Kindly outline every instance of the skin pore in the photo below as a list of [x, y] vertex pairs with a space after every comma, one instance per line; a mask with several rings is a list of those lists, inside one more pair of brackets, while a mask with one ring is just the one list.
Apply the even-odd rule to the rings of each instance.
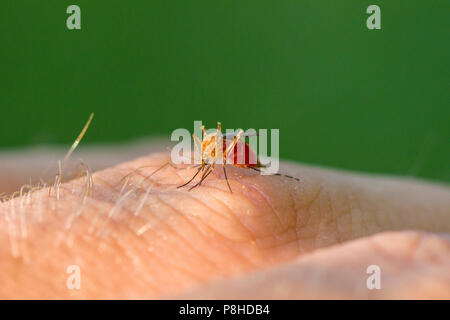
[[[28, 192], [0, 204], [0, 298], [50, 299], [63, 298], [253, 298], [450, 298], [450, 243], [446, 234], [450, 233], [450, 191], [447, 186], [391, 177], [369, 176], [289, 163], [282, 164], [281, 171], [299, 178], [301, 182], [278, 176], [262, 176], [253, 171], [229, 166], [227, 173], [233, 193], [229, 192], [220, 166], [205, 180], [201, 187], [189, 191], [175, 188], [190, 179], [195, 172], [195, 168], [167, 166], [151, 177], [151, 173], [169, 160], [169, 154], [159, 153], [120, 164], [95, 173], [85, 170], [83, 176], [52, 188]], [[366, 288], [367, 266], [379, 265], [382, 271], [382, 289], [371, 291]], [[67, 288], [67, 268], [74, 265], [80, 267], [81, 285], [79, 291]]]

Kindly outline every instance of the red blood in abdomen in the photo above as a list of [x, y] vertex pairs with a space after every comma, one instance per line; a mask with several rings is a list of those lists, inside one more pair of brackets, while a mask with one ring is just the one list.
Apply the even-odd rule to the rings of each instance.
[[[234, 152], [231, 150], [227, 156], [227, 163], [242, 167], [258, 167], [257, 154], [250, 147], [246, 142], [238, 141], [234, 147]], [[233, 140], [227, 140], [223, 139], [223, 152], [225, 153], [227, 147], [226, 143], [231, 144]]]

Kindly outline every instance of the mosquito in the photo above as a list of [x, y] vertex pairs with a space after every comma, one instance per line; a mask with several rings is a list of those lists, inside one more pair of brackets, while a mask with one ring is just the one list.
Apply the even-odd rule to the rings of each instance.
[[[190, 184], [201, 172], [202, 174], [199, 182], [189, 188], [189, 191], [200, 186], [203, 181], [209, 176], [214, 169], [216, 164], [221, 163], [229, 191], [233, 193], [227, 176], [226, 168], [226, 164], [229, 163], [234, 166], [244, 168], [251, 169], [259, 172], [266, 166], [261, 164], [255, 153], [245, 141], [239, 141], [242, 137], [254, 135], [251, 133], [244, 133], [241, 129], [236, 133], [232, 133], [222, 134], [221, 122], [218, 122], [217, 131], [213, 133], [208, 134], [204, 126], [202, 126], [202, 131], [204, 136], [202, 140], [193, 133], [195, 145], [199, 150], [201, 158], [201, 163], [198, 170], [191, 179], [176, 188], [181, 188]], [[244, 159], [238, 160], [238, 146], [244, 153]], [[287, 177], [299, 181], [299, 179], [291, 176], [277, 173], [275, 175]]]

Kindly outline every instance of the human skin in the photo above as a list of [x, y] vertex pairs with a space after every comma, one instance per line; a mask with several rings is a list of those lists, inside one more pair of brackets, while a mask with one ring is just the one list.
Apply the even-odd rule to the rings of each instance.
[[[49, 190], [44, 188], [4, 202], [0, 207], [0, 299], [108, 298], [237, 298], [241, 299], [263, 298], [280, 299], [299, 298], [429, 298], [450, 299], [450, 241], [450, 191], [447, 186], [394, 177], [372, 176], [282, 162], [282, 172], [298, 177], [300, 181], [278, 176], [262, 176], [253, 171], [229, 166], [227, 171], [233, 193], [229, 193], [220, 165], [201, 186], [190, 191], [186, 188], [176, 189], [195, 173], [195, 168], [168, 166], [149, 176], [169, 160], [168, 153], [156, 153], [97, 172], [92, 175], [93, 187], [87, 196], [87, 179], [83, 177], [64, 183]], [[368, 290], [366, 268], [377, 264], [381, 270], [381, 290]], [[79, 290], [67, 288], [67, 268], [73, 265], [80, 266], [81, 286]]]

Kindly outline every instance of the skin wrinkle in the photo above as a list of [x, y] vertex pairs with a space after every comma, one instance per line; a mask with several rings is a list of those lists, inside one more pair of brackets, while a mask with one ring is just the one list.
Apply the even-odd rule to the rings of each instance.
[[360, 224], [358, 225], [362, 225], [361, 220], [362, 222], [361, 216], [362, 218], [361, 211], [362, 210], [359, 198], [356, 196], [356, 192], [347, 193], [350, 198], [351, 214], [352, 227], [351, 225], [351, 238], [355, 238], [359, 236], [362, 228], [359, 229], [361, 230], [355, 230], [354, 226]]
[[[403, 269], [407, 270], [411, 261], [410, 259], [409, 259], [405, 261], [403, 253], [401, 257], [396, 254], [391, 252], [392, 250], [389, 248], [383, 243], [379, 243], [379, 239], [375, 237], [370, 239], [371, 244], [371, 248], [378, 254], [378, 256], [382, 258], [395, 266], [397, 270], [401, 270]], [[410, 241], [410, 237], [404, 240]], [[422, 236], [420, 235], [416, 236], [414, 237], [416, 238]], [[414, 246], [410, 249], [415, 250]], [[395, 261], [395, 264], [391, 263]], [[382, 268], [381, 264], [380, 267]]]
[[[215, 228], [211, 228], [212, 227], [210, 225], [206, 225], [204, 226], [208, 227], [216, 233], [216, 235], [223, 239], [227, 242], [242, 244], [250, 243], [251, 244], [256, 242], [253, 236], [250, 231], [244, 227], [231, 211], [230, 209], [226, 209], [229, 210], [229, 217], [233, 217], [233, 220], [238, 222], [246, 231], [250, 232], [251, 239], [249, 240], [244, 240], [240, 241], [235, 238], [236, 237], [232, 238], [231, 236], [227, 236], [224, 232], [220, 232]], [[240, 256], [239, 253], [235, 252], [236, 251], [232, 248], [228, 246], [228, 249], [232, 250], [236, 256]], [[210, 207], [205, 205], [206, 208], [210, 209]], [[197, 201], [203, 204], [200, 200]], [[216, 213], [216, 210], [211, 211]], [[240, 257], [244, 258], [244, 255]], [[247, 261], [247, 258], [243, 259]], [[254, 264], [253, 261], [252, 264]]]
[[[137, 273], [144, 275], [135, 279], [145, 279], [145, 285], [149, 293], [158, 294], [163, 291], [164, 286], [162, 286], [159, 278], [155, 277], [148, 277], [145, 270], [143, 270]], [[161, 271], [165, 273], [172, 268], [174, 268], [177, 266], [172, 266], [167, 263], [154, 254], [146, 251], [146, 261], [155, 259], [159, 262], [157, 264], [153, 263], [151, 265], [153, 274], [161, 274]], [[130, 246], [125, 246], [121, 249], [124, 251], [128, 251]], [[188, 276], [190, 274], [184, 273]], [[148, 261], [147, 264], [148, 266]]]
[[[134, 246], [130, 246], [126, 241], [123, 241], [123, 239], [119, 237], [115, 237], [115, 244], [118, 246], [125, 256], [129, 257], [132, 262], [133, 262], [132, 266], [133, 266], [132, 272], [137, 273], [136, 269], [138, 265], [136, 264], [135, 259], [142, 261], [140, 257], [135, 254], [133, 256], [131, 255], [132, 251], [136, 249], [136, 246], [140, 246], [142, 248], [146, 247], [148, 243], [144, 242], [137, 242]], [[146, 285], [150, 287], [150, 289], [156, 292], [158, 292], [157, 288], [156, 279], [153, 279], [148, 277], [144, 277], [146, 280]], [[152, 255], [152, 253], [147, 251], [146, 252], [147, 255]], [[163, 265], [164, 265], [164, 261], [158, 261]], [[149, 259], [147, 260], [153, 261], [153, 259]]]
[[[111, 230], [112, 226], [116, 226], [124, 220], [119, 220], [120, 217], [115, 218], [118, 220], [112, 220], [109, 216], [109, 212], [114, 209], [114, 205], [110, 204], [111, 206], [107, 212], [100, 213], [99, 211], [91, 222], [91, 224], [89, 227], [89, 233], [94, 234], [100, 239], [105, 238]], [[103, 223], [100, 224], [102, 225], [97, 225], [100, 218], [103, 218]], [[124, 214], [128, 211], [128, 216], [131, 212], [127, 210], [124, 209], [121, 213]]]
[[[436, 266], [444, 260], [450, 260], [450, 255], [446, 256], [448, 257], [441, 256], [439, 250], [448, 251], [446, 252], [450, 253], [450, 244], [449, 237], [443, 237], [439, 239], [423, 239], [419, 244], [421, 249], [426, 247], [432, 245], [433, 250], [419, 250], [413, 254], [413, 259], [419, 259], [421, 258], [426, 259], [426, 263]], [[449, 277], [450, 279], [450, 274]]]
[[[157, 255], [155, 250], [144, 250], [140, 252], [145, 252], [145, 255], [147, 255], [147, 260], [146, 258], [147, 263], [150, 262], [153, 267], [157, 266], [161, 266], [158, 268], [154, 268], [153, 272], [158, 273], [161, 268], [164, 270], [169, 270], [169, 268], [170, 264], [166, 262]], [[140, 246], [147, 248], [148, 246], [148, 242], [144, 240], [136, 243], [141, 243], [145, 244]], [[155, 285], [155, 288], [157, 288], [157, 278], [153, 278], [149, 277]], [[128, 244], [127, 246], [123, 245], [123, 250], [125, 253], [125, 251], [130, 249], [130, 245]], [[160, 236], [155, 233], [154, 233], [157, 238]], [[157, 264], [154, 263], [157, 261]]]
[[312, 197], [311, 199], [301, 211], [297, 211], [297, 216], [296, 220], [298, 221], [300, 218], [305, 217], [304, 222], [299, 225], [297, 232], [297, 236], [299, 244], [303, 252], [311, 250], [311, 248], [307, 248], [306, 244], [306, 240], [311, 240], [309, 241], [315, 243], [317, 235], [316, 231], [312, 233], [311, 232], [307, 233], [306, 229], [310, 224], [312, 213], [311, 209], [315, 205], [321, 194], [324, 186], [320, 185], [316, 193]]
[[[349, 211], [348, 202], [346, 202], [348, 198], [345, 194], [347, 192], [342, 192], [341, 199], [343, 199], [343, 201], [339, 207], [333, 210], [337, 213], [335, 223], [336, 235], [337, 243], [341, 243], [346, 240], [345, 234], [350, 234], [347, 232], [344, 233], [342, 229], [346, 226], [344, 222], [347, 216], [351, 215], [351, 212]], [[330, 205], [334, 208], [334, 204], [332, 200]]]
[[[163, 222], [161, 218], [157, 218], [170, 229], [172, 233], [181, 238], [181, 240], [188, 244], [190, 244], [190, 249], [197, 254], [198, 257], [202, 257], [211, 267], [217, 267], [217, 265], [212, 261], [208, 259], [205, 255], [200, 253], [201, 252], [196, 249], [195, 250], [195, 245], [188, 240], [184, 237], [183, 237], [174, 229], [170, 225]], [[174, 212], [180, 217], [184, 216], [183, 217], [186, 222], [191, 225], [193, 229], [197, 230], [200, 237], [201, 236], [206, 242], [206, 239], [202, 233], [197, 226], [194, 225], [186, 216], [187, 215], [183, 215], [177, 210], [172, 206], [165, 201], [163, 199], [160, 194], [157, 198], [158, 200], [169, 208]]]
[[[268, 199], [266, 194], [261, 190], [253, 184], [245, 184], [243, 183], [246, 187], [252, 190], [257, 192], [264, 200], [265, 202], [271, 210], [273, 214], [274, 217], [276, 217], [277, 221], [279, 224], [280, 228], [283, 228], [283, 224], [280, 218], [280, 217], [275, 209], [272, 204]], [[246, 195], [248, 199], [253, 199], [250, 197], [248, 197], [249, 193], [248, 193], [244, 195]]]
[[[228, 246], [226, 245], [228, 240], [231, 240], [223, 236], [223, 234], [216, 231], [217, 230], [212, 229], [206, 224], [205, 223], [205, 227], [211, 230], [212, 232], [213, 230], [217, 237], [227, 240], [222, 243], [225, 244], [225, 245], [235, 257], [238, 257], [238, 260], [241, 261], [245, 261], [246, 264], [250, 264], [252, 268], [257, 266], [255, 265], [243, 257], [242, 254], [240, 254]], [[220, 268], [217, 268], [217, 270], [220, 270]], [[204, 258], [205, 258], [204, 254], [203, 257]], [[218, 267], [217, 264], [216, 267]]]
[[[409, 267], [414, 266], [414, 269], [407, 269], [407, 267], [401, 267], [407, 271], [401, 271], [410, 277], [421, 276], [428, 281], [426, 281], [428, 286], [436, 286], [434, 287], [445, 286], [447, 283], [447, 293], [450, 292], [450, 289], [448, 289], [450, 282], [450, 278], [447, 271], [444, 276], [436, 277], [441, 274], [439, 265], [430, 265], [427, 260], [425, 264], [422, 256], [418, 256], [419, 252], [421, 255], [425, 252], [426, 253], [431, 251], [430, 246], [424, 247], [420, 247], [420, 243], [424, 241], [428, 241], [429, 239], [425, 239], [424, 240], [425, 236], [418, 236], [418, 243], [416, 248], [408, 258], [410, 262]], [[442, 261], [442, 266], [449, 262]], [[433, 276], [438, 278], [433, 279]]]
[[318, 246], [318, 240], [320, 230], [320, 226], [323, 219], [323, 211], [322, 206], [323, 200], [321, 200], [324, 196], [324, 191], [322, 191], [318, 199], [317, 210], [318, 208], [318, 214], [316, 218], [316, 221], [318, 218], [318, 223], [313, 224], [313, 234], [315, 235], [314, 240], [314, 247], [317, 248]]
[[360, 197], [356, 196], [354, 199], [357, 207], [358, 209], [358, 215], [360, 222], [361, 230], [359, 234], [356, 236], [360, 236], [360, 234], [370, 234], [369, 230], [368, 217], [369, 211], [363, 209], [362, 201], [362, 197]]
[[[336, 217], [335, 213], [331, 204], [331, 200], [330, 191], [326, 190], [324, 193], [325, 201], [324, 199], [324, 204], [325, 210], [321, 210], [322, 216], [319, 222], [318, 231], [318, 235], [317, 240], [328, 241], [330, 235], [334, 237], [335, 239], [335, 235], [326, 231], [328, 230], [330, 225], [337, 225], [333, 222], [335, 222]], [[323, 246], [320, 243], [319, 246]], [[325, 236], [320, 236], [320, 235], [324, 235]], [[332, 242], [336, 242], [334, 241], [332, 240]]]
[[[152, 278], [147, 276], [145, 273], [141, 272], [137, 272], [135, 271], [136, 276], [140, 279], [144, 279], [146, 280], [145, 283], [150, 292], [154, 292], [156, 294], [160, 294], [162, 290], [158, 286], [158, 284], [156, 278]], [[129, 248], [125, 247], [124, 246], [123, 250], [127, 250]]]
[[329, 192], [326, 188], [322, 193], [322, 200], [319, 204], [320, 213], [320, 217], [317, 224], [316, 235], [317, 233], [315, 247], [322, 247], [323, 244], [328, 245], [330, 240], [330, 236], [334, 238], [334, 233], [333, 235], [334, 229], [332, 233], [326, 232], [329, 230], [328, 226], [331, 222], [332, 225], [332, 218], [333, 218], [330, 205], [330, 197]]
[[[278, 231], [274, 230], [272, 231], [268, 231], [270, 232], [268, 235], [264, 236], [259, 236], [259, 239], [274, 238], [275, 238], [277, 242], [278, 242], [282, 235], [286, 234], [290, 231], [292, 231], [292, 227], [288, 226], [287, 225], [284, 229], [280, 218], [278, 214], [276, 212], [278, 211], [270, 204], [269, 206], [272, 213], [272, 215], [276, 217], [280, 227], [282, 229]], [[263, 197], [266, 203], [269, 203], [268, 199], [263, 195]], [[262, 191], [261, 191], [256, 188], [257, 191], [260, 195]], [[278, 245], [276, 242], [272, 248]], [[266, 245], [266, 248], [271, 248], [270, 246], [268, 247]]]
[[159, 195], [158, 199], [164, 203], [166, 205], [170, 207], [173, 211], [177, 213], [177, 215], [185, 221], [190, 225], [192, 229], [198, 231], [198, 233], [202, 238], [202, 239], [206, 241], [206, 239], [203, 234], [200, 230], [199, 227], [194, 224], [187, 216], [182, 214], [177, 210], [170, 205], [161, 198], [161, 195]]
[[[286, 242], [280, 243], [276, 243], [272, 246], [265, 247], [266, 249], [277, 248], [287, 244], [294, 243], [296, 243], [297, 247], [297, 252], [300, 252], [299, 247], [299, 245], [297, 237], [297, 231], [295, 228], [295, 223], [297, 222], [294, 222], [294, 229], [296, 236], [296, 238], [292, 240]], [[292, 228], [293, 226], [288, 225], [285, 229], [276, 234], [275, 235], [275, 236], [279, 235], [284, 234], [293, 230]], [[271, 204], [270, 207], [274, 213], [275, 209]], [[280, 226], [281, 225], [281, 221], [276, 213], [273, 214], [277, 216], [277, 217], [280, 222]], [[271, 234], [266, 237], [273, 237], [274, 235], [272, 232]], [[266, 203], [268, 203], [268, 198], [264, 196]], [[256, 191], [260, 193], [262, 192], [261, 190], [257, 189]], [[256, 189], [251, 186], [250, 185], [249, 189]], [[298, 215], [298, 210], [294, 209], [294, 210]], [[295, 204], [290, 207], [295, 208]], [[291, 199], [293, 199], [293, 197], [291, 194]], [[249, 186], [248, 185], [244, 183], [243, 184], [245, 185]], [[312, 203], [313, 199], [310, 203]], [[297, 219], [294, 220], [297, 221]], [[261, 238], [261, 236], [258, 237]]]
[[[213, 228], [211, 228], [209, 224], [204, 224], [205, 227], [208, 228], [212, 231], [214, 231], [215, 235], [225, 240], [224, 244], [227, 244], [229, 241], [236, 242], [236, 240], [228, 238], [222, 233]], [[253, 262], [248, 261], [248, 260], [246, 257], [244, 260], [244, 256], [243, 256], [231, 248], [232, 247], [227, 246], [228, 249], [232, 252], [234, 256], [236, 256], [247, 263], [250, 263], [252, 267], [256, 267], [256, 264]], [[192, 197], [192, 196], [190, 197], [194, 199], [196, 199]]]
[[[278, 244], [278, 239], [280, 239], [280, 236], [292, 231], [292, 226], [287, 225], [284, 229], [277, 232], [277, 231], [272, 232], [272, 231], [266, 236], [258, 236], [258, 239], [261, 240], [265, 238], [273, 238], [277, 239], [277, 241], [274, 245], [270, 246], [264, 246], [265, 249], [270, 249], [277, 248], [283, 245], [289, 244], [294, 242], [290, 241], [279, 243]], [[246, 187], [255, 191], [260, 195], [262, 196], [266, 204], [268, 204], [268, 205], [271, 210], [272, 214], [276, 217], [279, 224], [280, 228], [284, 228], [280, 218], [272, 204], [269, 201], [269, 200], [262, 190], [253, 186], [254, 185], [249, 185], [243, 182], [243, 183]], [[254, 198], [248, 197], [248, 199], [252, 199]], [[296, 235], [296, 231], [294, 230], [294, 231]], [[245, 194], [248, 195], [248, 193]]]
[[[349, 219], [348, 224], [347, 231], [349, 235], [350, 239], [354, 239], [353, 230], [353, 216], [354, 214], [352, 210], [352, 206], [349, 194], [351, 192], [346, 192], [345, 195], [348, 206], [348, 215]], [[341, 234], [342, 233], [342, 229], [338, 232]]]
[[297, 197], [295, 197], [293, 193], [296, 190], [289, 190], [289, 198], [292, 205], [292, 207], [296, 215], [294, 223], [295, 239], [297, 250], [298, 253], [301, 253], [302, 251], [300, 244], [299, 237], [299, 229], [297, 224], [298, 224], [299, 209], [297, 205]]
[[[378, 208], [374, 209], [379, 213], [372, 216], [372, 218], [373, 223], [376, 227], [377, 231], [379, 229], [381, 229], [382, 225], [383, 221], [384, 223], [386, 219], [384, 218], [389, 217], [390, 217], [390, 215], [385, 213], [384, 212], [380, 214]], [[391, 219], [389, 218], [388, 218], [389, 220]], [[392, 226], [392, 223], [391, 224]]]
[[[341, 223], [338, 222], [342, 221], [342, 216], [337, 212], [338, 210], [333, 204], [333, 202], [330, 198], [330, 202], [331, 212], [334, 213], [334, 217], [331, 219], [334, 220], [334, 227], [336, 231], [336, 241], [337, 243], [341, 243], [343, 240], [341, 234], [340, 227]], [[345, 211], [344, 214], [345, 216]]]
[[[216, 236], [220, 238], [223, 241], [221, 247], [226, 247], [229, 251], [227, 252], [238, 259], [235, 261], [239, 261], [239, 264], [242, 264], [245, 269], [257, 268], [262, 263], [258, 263], [247, 257], [243, 254], [244, 253], [238, 252], [242, 249], [242, 245], [239, 249], [239, 250], [233, 249], [236, 247], [234, 246], [229, 246], [230, 240], [233, 244], [235, 241], [228, 238], [221, 233], [217, 232], [213, 229], [210, 229], [215, 232], [216, 232]], [[205, 226], [209, 229], [211, 227]]]
[[[423, 247], [431, 241], [433, 250], [434, 251], [428, 250], [427, 255], [427, 262], [430, 262], [437, 266], [439, 262], [450, 261], [450, 238], [448, 234], [440, 234], [440, 238], [427, 239], [427, 242], [420, 242]], [[440, 250], [444, 251], [448, 253], [447, 255], [441, 255]], [[447, 277], [450, 284], [450, 274], [447, 274]], [[415, 256], [418, 256], [417, 252]]]
[[[438, 238], [434, 235], [428, 235], [424, 233], [403, 232], [404, 236], [400, 242], [402, 250], [398, 250], [399, 246], [391, 246], [396, 244], [399, 236], [394, 234], [384, 241], [379, 237], [375, 236], [371, 243], [375, 250], [380, 254], [385, 257], [386, 261], [390, 263], [390, 268], [400, 273], [407, 279], [416, 277], [423, 280], [426, 276], [428, 286], [433, 286], [433, 276], [442, 269], [442, 267], [449, 263], [450, 261], [442, 261], [441, 267], [434, 270], [430, 270], [430, 264], [424, 262], [423, 256], [418, 253], [429, 252], [435, 249], [433, 245], [430, 245], [429, 241], [438, 241], [446, 244], [448, 253], [449, 242]], [[399, 288], [407, 286], [404, 290], [414, 291], [414, 281], [404, 281], [398, 284]], [[442, 285], [447, 286], [447, 296], [450, 283], [447, 275], [447, 284], [434, 282], [437, 286]], [[433, 296], [428, 295], [420, 298], [432, 298]], [[450, 255], [441, 253], [442, 257]]]
[[[96, 233], [100, 238], [105, 236], [106, 232], [107, 234], [111, 228], [111, 224], [117, 225], [117, 224], [125, 222], [129, 228], [129, 226], [134, 216], [134, 211], [132, 211], [130, 206], [124, 207], [122, 204], [125, 200], [129, 194], [130, 194], [135, 190], [129, 190], [128, 192], [118, 198], [117, 202], [111, 208], [108, 212], [105, 218], [106, 218], [102, 225], [97, 231]], [[118, 212], [116, 220], [115, 218], [116, 212]]]
[[[418, 253], [429, 253], [432, 249], [436, 247], [436, 243], [433, 243], [433, 246], [430, 246], [429, 242], [433, 240], [440, 243], [444, 244], [445, 248], [443, 249], [450, 249], [450, 242], [446, 241], [442, 239], [432, 238], [426, 237], [426, 235], [422, 233], [418, 233], [411, 236], [403, 243], [403, 247], [406, 247], [406, 250], [403, 251], [402, 257], [406, 264], [413, 264], [416, 260]], [[418, 258], [422, 259], [424, 258], [421, 254]]]
[[347, 204], [346, 199], [349, 199], [346, 195], [347, 191], [342, 191], [334, 188], [336, 195], [331, 195], [332, 191], [327, 192], [328, 204], [330, 208], [330, 218], [324, 223], [329, 226], [334, 225], [332, 229], [336, 231], [335, 232], [336, 243], [341, 243], [344, 241], [349, 240], [348, 232], [342, 232], [341, 228], [346, 225], [342, 223], [344, 218], [348, 215], [352, 215]]
[[[232, 217], [236, 218], [236, 217], [232, 212], [231, 208], [224, 203], [224, 202], [217, 199], [211, 191], [211, 188], [208, 186], [202, 186], [204, 187], [202, 190], [208, 193], [209, 196], [212, 197], [223, 206], [227, 209], [228, 213], [228, 216], [221, 214], [219, 210], [215, 209], [212, 207], [207, 205], [205, 201], [201, 200], [197, 197], [193, 196], [199, 193], [191, 192], [186, 193], [190, 198], [194, 200], [200, 205], [214, 213], [222, 218], [226, 219], [227, 218]], [[241, 224], [245, 230], [247, 230], [250, 232], [243, 224]], [[240, 222], [239, 219], [234, 220]], [[214, 190], [218, 190], [219, 189], [214, 188]]]
[[[178, 237], [182, 240], [184, 240], [181, 236], [176, 233], [171, 226], [164, 221], [160, 217], [156, 215], [154, 210], [152, 210], [152, 205], [148, 205], [146, 206], [148, 210], [147, 212], [149, 216], [148, 220], [147, 218], [147, 223], [153, 225], [153, 227], [156, 226], [160, 225], [164, 226], [173, 234]], [[147, 200], [154, 200], [153, 203], [156, 201], [160, 203], [165, 204], [161, 200], [157, 194], [153, 195]], [[157, 223], [151, 223], [151, 219], [155, 219]], [[148, 228], [144, 230], [146, 232], [152, 229], [151, 228]], [[143, 235], [144, 235], [144, 233], [140, 234], [135, 234], [139, 236], [139, 237]], [[171, 208], [166, 205], [171, 211], [173, 209]]]
[[[164, 267], [165, 265], [164, 270], [169, 271], [172, 276], [177, 276], [177, 272], [180, 273], [180, 272], [186, 276], [189, 276], [191, 280], [199, 279], [199, 275], [195, 274], [194, 272], [181, 266], [182, 265], [172, 263], [172, 261], [166, 261], [166, 259], [164, 259], [162, 255], [158, 255], [156, 250], [152, 252], [152, 255], [157, 258], [158, 263], [162, 264]], [[162, 223], [160, 218], [153, 215], [154, 218], [157, 218], [160, 223]], [[173, 231], [168, 225], [164, 223], [164, 224], [169, 230]], [[172, 232], [173, 234], [178, 235], [176, 232]], [[158, 235], [156, 235], [157, 238], [161, 237]], [[147, 250], [145, 254], [149, 254]], [[129, 247], [124, 250], [129, 250]], [[185, 242], [180, 242], [183, 243]]]
[[[97, 221], [101, 218], [101, 217], [106, 218], [107, 212], [109, 212], [113, 206], [113, 204], [99, 199], [89, 198], [87, 201], [88, 205], [86, 205], [83, 211], [84, 212], [85, 212], [87, 207], [88, 207], [96, 212], [92, 219], [86, 221], [89, 223], [88, 232], [90, 234], [94, 234], [94, 233], [98, 235], [98, 232], [94, 232], [96, 229], [95, 230]], [[80, 215], [81, 218], [84, 215]]]
[[[176, 270], [177, 271], [178, 271], [185, 276], [186, 276], [190, 277], [191, 281], [193, 279], [200, 279], [200, 275], [196, 274], [196, 270], [190, 270], [187, 266], [187, 268], [182, 265], [184, 264], [178, 263], [174, 263], [171, 258], [169, 259], [164, 258], [164, 255], [160, 255], [156, 254], [157, 250], [152, 251], [156, 253], [152, 256], [157, 257], [158, 264], [159, 263], [163, 264], [165, 268], [164, 268], [166, 272], [171, 272], [173, 276]], [[148, 252], [145, 253], [148, 254]], [[189, 279], [184, 279], [187, 280]]]
[[[230, 195], [230, 192], [226, 183], [225, 178], [224, 176], [220, 175], [220, 171], [217, 171], [217, 166], [212, 172], [213, 176], [210, 177], [214, 178], [210, 180], [210, 178], [206, 179], [205, 180], [202, 184], [202, 186], [206, 187], [212, 190], [219, 192], [224, 195]], [[230, 177], [228, 177], [228, 180], [231, 186], [233, 184], [239, 184], [239, 181]]]
[[[424, 245], [425, 240], [423, 236], [419, 236], [417, 240], [411, 245], [417, 249], [415, 251], [414, 249], [408, 257], [409, 261], [415, 261], [415, 257], [416, 257], [418, 252], [421, 251], [422, 251]], [[426, 252], [426, 249], [425, 250]]]
[[[223, 246], [225, 246], [234, 257], [237, 257], [240, 264], [245, 264], [245, 268], [247, 269], [256, 268], [262, 264], [258, 263], [247, 257], [242, 253], [238, 251], [242, 249], [242, 247], [239, 247], [239, 250], [233, 249], [237, 246], [231, 246], [229, 245], [230, 239], [225, 236], [221, 233], [217, 233], [217, 236], [221, 239], [226, 241], [223, 242]], [[232, 240], [232, 242], [236, 242], [234, 241]]]
[[248, 231], [250, 238], [251, 236], [250, 241], [252, 242], [256, 242], [256, 238], [255, 236], [250, 229], [247, 228], [237, 216], [233, 213], [231, 209], [226, 203], [215, 196], [214, 193], [210, 192], [208, 192], [209, 196], [210, 196], [213, 198], [220, 204], [224, 207], [225, 207], [229, 215], [229, 216], [233, 218], [233, 221], [236, 221], [243, 229]]
[[[100, 186], [104, 187], [105, 186], [114, 192], [110, 192], [110, 196], [102, 197], [97, 199], [92, 197], [90, 199], [96, 200], [104, 205], [108, 204], [110, 207], [108, 211], [109, 212], [115, 208], [117, 204], [117, 201], [121, 198], [120, 194], [118, 199], [114, 194], [117, 194], [117, 190], [109, 184], [106, 180], [102, 179], [97, 175], [97, 180], [101, 180], [101, 184], [99, 183], [96, 184], [99, 188], [98, 192], [96, 192], [96, 196], [100, 196], [102, 194], [100, 190], [104, 192], [105, 190], [104, 188], [100, 188]], [[92, 221], [89, 229], [93, 232], [93, 229], [97, 223], [98, 219], [102, 216], [105, 217], [103, 210], [98, 210], [96, 215]], [[120, 211], [127, 211], [131, 217], [131, 211], [126, 207], [121, 206]], [[135, 189], [132, 191], [138, 192], [142, 190]], [[104, 224], [103, 227], [106, 228], [108, 224]], [[109, 221], [108, 215], [106, 216]]]
[[[301, 244], [301, 242], [299, 234], [298, 221], [300, 219], [296, 218], [295, 221], [294, 229], [296, 234], [296, 240], [298, 253], [302, 253], [303, 252]], [[297, 213], [297, 218], [299, 214], [300, 214], [298, 209], [295, 204], [295, 209]], [[292, 197], [292, 194], [291, 195]]]
[[[236, 218], [243, 227], [243, 228], [249, 232], [253, 241], [255, 241], [258, 239], [264, 238], [264, 235], [260, 234], [257, 234], [256, 230], [252, 230], [251, 226], [243, 221], [245, 216], [249, 216], [252, 218], [257, 218], [261, 215], [258, 213], [258, 209], [255, 203], [251, 198], [247, 197], [248, 193], [247, 192], [240, 194], [235, 194], [239, 196], [239, 203], [242, 204], [241, 207], [245, 208], [247, 207], [245, 214], [238, 210], [230, 208], [232, 207], [228, 204], [225, 205], [229, 208], [230, 215]], [[233, 201], [227, 193], [226, 199], [227, 197], [229, 203]], [[243, 183], [238, 182], [240, 185], [245, 186], [246, 189], [249, 189], [249, 187]], [[272, 234], [267, 235], [272, 237]], [[253, 213], [250, 216], [249, 213]], [[242, 188], [239, 189], [242, 190]]]
[[414, 262], [414, 257], [415, 253], [417, 253], [421, 247], [420, 247], [424, 240], [424, 235], [422, 234], [412, 239], [410, 246], [411, 248], [409, 252], [407, 250], [406, 254], [406, 258], [410, 263]]
[[[399, 215], [395, 218], [393, 214], [392, 215], [393, 208], [381, 209], [380, 206], [381, 201], [377, 203], [371, 203], [371, 204], [374, 208], [373, 212], [375, 212], [376, 213], [372, 215], [372, 221], [374, 222], [371, 224], [376, 226], [376, 227], [374, 231], [377, 232], [378, 230], [382, 230], [384, 226], [390, 226], [392, 229], [399, 222], [395, 223], [394, 224], [394, 219], [399, 219]], [[396, 210], [396, 212], [400, 212], [400, 210]]]
[[[255, 238], [254, 232], [247, 227], [241, 220], [237, 211], [233, 209], [230, 203], [244, 203], [243, 207], [249, 207], [253, 209], [256, 209], [255, 203], [250, 200], [242, 190], [247, 189], [249, 187], [242, 182], [229, 178], [230, 185], [234, 184], [242, 187], [241, 188], [233, 187], [239, 191], [234, 191], [232, 195], [227, 189], [219, 189], [216, 187], [211, 187], [211, 184], [221, 180], [219, 179], [210, 181], [208, 185], [203, 186], [203, 189], [209, 190], [209, 195], [213, 196], [216, 200], [219, 196], [223, 197], [223, 200], [217, 200], [221, 203], [228, 209], [229, 215], [234, 217], [238, 220], [245, 230], [248, 230], [253, 236]], [[215, 190], [216, 195], [213, 195]], [[237, 200], [236, 197], [240, 197]]]
[[[319, 197], [323, 189], [323, 187], [324, 186], [320, 185], [318, 190], [314, 196], [312, 198], [307, 204], [304, 209], [304, 213], [303, 216], [306, 216], [306, 221], [300, 225], [302, 227], [307, 225], [311, 217], [310, 213], [310, 209], [311, 207]], [[298, 218], [299, 217], [302, 215], [298, 214]]]

